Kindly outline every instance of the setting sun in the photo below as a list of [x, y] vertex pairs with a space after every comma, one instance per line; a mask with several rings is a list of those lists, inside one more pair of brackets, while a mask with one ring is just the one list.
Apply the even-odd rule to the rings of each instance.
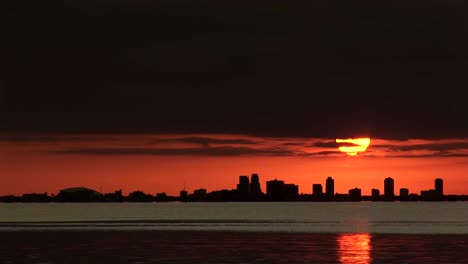
[[356, 139], [336, 139], [336, 143], [345, 143], [345, 145], [341, 146], [339, 146], [339, 150], [351, 156], [356, 156], [358, 153], [366, 151], [366, 150], [370, 144], [370, 138], [358, 138]]

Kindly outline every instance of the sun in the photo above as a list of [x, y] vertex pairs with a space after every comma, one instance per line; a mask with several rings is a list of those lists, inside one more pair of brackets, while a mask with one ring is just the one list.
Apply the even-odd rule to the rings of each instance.
[[339, 150], [351, 156], [355, 156], [362, 152], [366, 151], [366, 150], [370, 144], [370, 138], [356, 138], [354, 139], [336, 139], [336, 143], [341, 143], [341, 144], [345, 143], [345, 145], [341, 146], [339, 146]]

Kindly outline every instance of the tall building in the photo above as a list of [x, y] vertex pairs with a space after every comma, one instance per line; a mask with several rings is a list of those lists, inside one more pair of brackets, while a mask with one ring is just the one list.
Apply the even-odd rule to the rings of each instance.
[[266, 196], [267, 200], [274, 201], [293, 201], [298, 199], [299, 192], [298, 186], [294, 184], [285, 184], [284, 181], [279, 180], [275, 179], [275, 180], [268, 181], [266, 182], [267, 186], [267, 191]]
[[263, 194], [261, 188], [258, 174], [252, 174], [250, 181], [250, 190], [249, 188], [250, 199], [255, 200], [260, 200]]
[[407, 188], [401, 188], [399, 194], [399, 196], [400, 200], [405, 201], [409, 199], [409, 189]]
[[321, 198], [323, 194], [323, 188], [321, 184], [313, 184], [312, 187], [312, 194], [314, 197], [315, 198]]
[[387, 200], [393, 200], [394, 198], [394, 182], [393, 178], [387, 177], [384, 181], [384, 198]]
[[284, 181], [279, 180], [275, 179], [276, 180], [267, 181], [266, 184], [267, 186], [266, 193], [268, 200], [278, 201], [282, 200], [283, 196], [283, 193]]
[[349, 197], [350, 201], [360, 201], [361, 199], [361, 189], [357, 188], [353, 188], [355, 189], [350, 189], [348, 192]]
[[371, 191], [371, 196], [373, 201], [378, 201], [380, 198], [380, 190], [375, 188], [374, 187]]
[[326, 180], [326, 195], [327, 199], [328, 199], [332, 200], [334, 196], [335, 191], [334, 188], [334, 179], [332, 177], [328, 177]]
[[380, 196], [380, 192], [379, 189], [377, 189], [373, 188], [371, 191], [372, 197], [379, 197]]
[[443, 179], [439, 178], [435, 179], [435, 194], [438, 198], [442, 198], [443, 196]]
[[298, 199], [299, 193], [299, 189], [298, 185], [292, 184], [285, 184], [284, 183], [282, 192], [283, 194], [283, 200], [290, 201], [295, 201]]
[[247, 176], [239, 176], [239, 184], [237, 184], [237, 190], [240, 196], [247, 197], [249, 193], [249, 177]]

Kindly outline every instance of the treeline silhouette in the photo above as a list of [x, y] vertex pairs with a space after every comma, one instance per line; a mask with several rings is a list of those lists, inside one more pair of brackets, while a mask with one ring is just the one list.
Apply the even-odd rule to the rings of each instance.
[[19, 196], [9, 195], [0, 197], [0, 202], [21, 202], [30, 203], [53, 202], [167, 202], [233, 202], [294, 201], [327, 202], [334, 201], [338, 202], [355, 201], [403, 201], [468, 201], [468, 195], [444, 195], [443, 190], [443, 180], [439, 178], [435, 180], [434, 189], [420, 191], [420, 194], [410, 193], [408, 188], [401, 188], [398, 195], [395, 194], [394, 185], [394, 181], [391, 177], [384, 180], [384, 191], [382, 195], [379, 189], [373, 188], [370, 196], [361, 195], [361, 189], [357, 188], [350, 189], [347, 194], [334, 193], [334, 178], [328, 177], [325, 182], [325, 192], [321, 184], [312, 184], [312, 194], [299, 194], [297, 185], [293, 184], [288, 184], [283, 181], [275, 179], [266, 182], [266, 194], [262, 190], [258, 174], [251, 174], [250, 180], [248, 176], [239, 176], [239, 182], [236, 189], [226, 189], [209, 192], [205, 189], [201, 188], [189, 193], [185, 190], [181, 190], [179, 196], [170, 196], [163, 192], [155, 195], [145, 193], [141, 191], [135, 191], [126, 196], [123, 195], [122, 190], [118, 190], [112, 193], [107, 193], [103, 194], [91, 189], [83, 187], [78, 187], [63, 189], [56, 195], [49, 195], [46, 193], [30, 193]]

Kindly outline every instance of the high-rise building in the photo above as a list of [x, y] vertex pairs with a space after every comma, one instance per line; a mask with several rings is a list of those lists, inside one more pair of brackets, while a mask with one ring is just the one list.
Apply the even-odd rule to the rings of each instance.
[[380, 198], [380, 193], [379, 189], [377, 189], [373, 188], [371, 191], [371, 196], [373, 201], [378, 201]]
[[312, 194], [314, 197], [315, 198], [321, 198], [323, 194], [323, 188], [321, 184], [313, 184], [312, 187]]
[[351, 201], [360, 201], [361, 199], [361, 189], [357, 188], [353, 188], [355, 189], [350, 189], [348, 192], [349, 197]]
[[260, 194], [262, 193], [262, 189], [260, 187], [260, 179], [258, 178], [258, 174], [254, 173], [250, 178], [250, 193], [255, 194]]
[[379, 189], [372, 188], [374, 189], [371, 190], [371, 193], [372, 197], [379, 197], [380, 196], [380, 192]]
[[393, 178], [387, 177], [384, 181], [384, 198], [387, 200], [393, 200], [394, 198], [394, 182]]
[[298, 199], [299, 191], [298, 185], [292, 184], [285, 184], [284, 181], [279, 180], [275, 179], [275, 180], [268, 181], [266, 182], [267, 186], [267, 191], [266, 196], [267, 200], [274, 201], [293, 201]]
[[255, 200], [259, 200], [263, 195], [263, 193], [262, 193], [258, 174], [252, 174], [250, 181], [250, 190], [249, 188], [250, 199]]
[[267, 187], [266, 192], [267, 198], [268, 200], [279, 201], [283, 200], [284, 190], [284, 181], [279, 180], [275, 179], [276, 180], [267, 181], [266, 183]]
[[237, 184], [237, 190], [240, 196], [247, 197], [249, 193], [249, 177], [247, 176], [239, 176], [239, 184]]
[[282, 192], [283, 194], [282, 200], [290, 201], [294, 201], [298, 199], [299, 193], [299, 189], [298, 185], [292, 184], [285, 184], [284, 183]]
[[401, 188], [399, 194], [399, 199], [403, 201], [405, 201], [409, 199], [409, 189], [407, 188]]
[[334, 179], [332, 177], [328, 177], [326, 180], [326, 195], [327, 199], [333, 199], [335, 191], [334, 188]]
[[435, 180], [435, 194], [437, 197], [438, 198], [442, 198], [443, 196], [443, 179], [439, 178], [438, 178], [436, 179]]

